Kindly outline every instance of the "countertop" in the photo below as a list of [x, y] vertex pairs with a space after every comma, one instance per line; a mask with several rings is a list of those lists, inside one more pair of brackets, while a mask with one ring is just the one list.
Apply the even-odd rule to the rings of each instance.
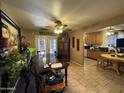
[[95, 51], [105, 52], [109, 52], [107, 51], [103, 51], [99, 49], [86, 49], [84, 50]]

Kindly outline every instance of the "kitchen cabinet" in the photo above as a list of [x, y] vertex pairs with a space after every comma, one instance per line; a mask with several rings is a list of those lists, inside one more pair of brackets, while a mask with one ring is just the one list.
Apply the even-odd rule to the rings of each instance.
[[85, 42], [87, 44], [94, 44], [95, 42], [94, 33], [88, 33], [87, 35], [86, 33]]
[[90, 58], [95, 60], [99, 59], [100, 55], [102, 54], [106, 54], [108, 52], [105, 52], [97, 50], [92, 50], [88, 49], [87, 52], [87, 58]]
[[95, 35], [95, 44], [98, 44], [99, 45], [103, 43], [103, 32], [96, 32]]
[[87, 50], [87, 57], [93, 59], [97, 59], [97, 55], [99, 55], [99, 52], [92, 50]]
[[101, 45], [103, 41], [103, 39], [102, 32], [94, 32], [90, 33], [86, 33], [85, 38], [85, 43], [88, 44], [94, 44]]

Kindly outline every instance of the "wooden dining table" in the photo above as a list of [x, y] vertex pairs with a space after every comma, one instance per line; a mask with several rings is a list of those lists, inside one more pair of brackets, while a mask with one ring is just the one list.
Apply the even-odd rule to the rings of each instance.
[[119, 76], [121, 74], [119, 69], [120, 67], [120, 63], [124, 63], [124, 57], [120, 57], [115, 54], [114, 55], [110, 54], [102, 54], [100, 55], [101, 59], [101, 60], [103, 63], [105, 58], [107, 61], [112, 63], [111, 68], [116, 71]]
[[[42, 72], [45, 73], [43, 71], [47, 70], [46, 71], [50, 69], [51, 69], [49, 65], [49, 67], [45, 67], [44, 69], [44, 64], [47, 64], [52, 63], [52, 64], [57, 63], [61, 63], [62, 65], [62, 67], [57, 68], [53, 68], [55, 70], [60, 70], [64, 69], [65, 83], [66, 87], [67, 85], [68, 81], [67, 83], [68, 79], [68, 69], [69, 63], [67, 62], [60, 62], [54, 58], [52, 58], [54, 57], [50, 58], [51, 55], [44, 56], [46, 57], [46, 60], [44, 61], [48, 61], [46, 62], [40, 62], [44, 60], [42, 60], [41, 61], [40, 55], [35, 55], [33, 58], [33, 62], [34, 64], [33, 65], [35, 70], [35, 74], [36, 73], [40, 75]], [[56, 61], [55, 62], [55, 60], [56, 60]], [[54, 60], [54, 63], [53, 62]]]

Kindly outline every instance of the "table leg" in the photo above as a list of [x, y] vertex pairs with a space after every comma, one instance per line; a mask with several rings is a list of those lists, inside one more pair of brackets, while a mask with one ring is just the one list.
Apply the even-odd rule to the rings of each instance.
[[68, 82], [67, 81], [68, 73], [68, 69], [67, 71], [68, 67], [66, 67], [65, 70], [65, 83], [66, 87]]

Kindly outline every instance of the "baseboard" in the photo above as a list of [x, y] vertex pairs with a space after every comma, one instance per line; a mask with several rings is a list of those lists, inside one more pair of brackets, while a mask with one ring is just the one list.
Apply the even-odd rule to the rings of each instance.
[[71, 60], [69, 61], [79, 66], [83, 66], [83, 64], [81, 64], [73, 60]]

